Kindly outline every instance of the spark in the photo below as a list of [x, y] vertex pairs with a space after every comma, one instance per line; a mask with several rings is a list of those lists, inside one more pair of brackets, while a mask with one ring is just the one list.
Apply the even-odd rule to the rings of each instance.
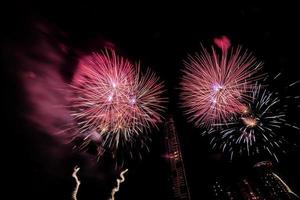
[[124, 175], [128, 170], [129, 169], [124, 169], [126, 170], [123, 170], [120, 174], [121, 179], [117, 179], [117, 186], [114, 188], [113, 189], [111, 193], [111, 198], [108, 200], [114, 200], [115, 198], [115, 194], [119, 191], [120, 187], [120, 184], [125, 181], [125, 179]]
[[300, 80], [294, 82], [290, 84], [289, 83], [289, 87], [291, 87], [299, 83], [300, 83]]
[[242, 119], [244, 123], [246, 126], [255, 127], [257, 124], [257, 119], [256, 119], [252, 117], [243, 117]]
[[210, 53], [207, 49], [203, 48], [201, 54], [191, 55], [184, 62], [185, 67], [181, 83], [181, 102], [189, 121], [194, 123], [198, 127], [204, 125], [209, 125], [219, 123], [225, 121], [239, 112], [244, 105], [240, 102], [249, 100], [249, 96], [247, 94], [251, 89], [257, 80], [262, 79], [264, 75], [258, 73], [262, 67], [262, 63], [256, 61], [256, 58], [246, 51], [245, 52], [244, 53], [240, 47], [222, 51], [220, 56], [213, 47]]
[[275, 76], [273, 80], [277, 79], [280, 75], [281, 76], [282, 73], [281, 72], [279, 73]]
[[74, 169], [72, 176], [75, 180], [76, 181], [76, 185], [72, 194], [72, 196], [73, 200], [77, 200], [77, 196], [80, 184], [81, 183], [79, 179], [77, 174], [80, 169], [78, 166], [75, 166]]

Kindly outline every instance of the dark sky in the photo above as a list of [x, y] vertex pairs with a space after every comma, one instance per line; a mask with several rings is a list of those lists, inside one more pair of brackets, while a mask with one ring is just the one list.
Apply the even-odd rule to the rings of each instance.
[[[218, 154], [212, 152], [208, 144], [208, 139], [199, 135], [200, 130], [187, 123], [178, 106], [178, 83], [180, 79], [182, 61], [188, 53], [199, 51], [200, 44], [207, 46], [213, 45], [213, 38], [225, 35], [229, 37], [233, 45], [241, 45], [253, 52], [257, 58], [265, 63], [265, 71], [271, 75], [283, 72], [283, 80], [278, 84], [279, 88], [299, 79], [299, 32], [298, 27], [300, 15], [297, 6], [288, 4], [238, 4], [200, 3], [196, 4], [182, 3], [174, 3], [166, 4], [150, 2], [142, 5], [122, 5], [116, 2], [84, 1], [66, 3], [49, 1], [42, 1], [38, 3], [12, 3], [0, 14], [5, 28], [1, 30], [2, 34], [1, 54], [3, 63], [4, 89], [4, 108], [6, 121], [1, 132], [5, 136], [2, 142], [5, 147], [5, 158], [4, 165], [8, 168], [3, 172], [7, 177], [7, 184], [10, 190], [11, 199], [23, 198], [38, 199], [71, 199], [71, 194], [74, 183], [71, 175], [73, 166], [79, 164], [82, 168], [81, 177], [82, 185], [79, 199], [107, 199], [111, 188], [117, 175], [110, 163], [94, 163], [94, 158], [88, 154], [73, 154], [70, 146], [62, 144], [25, 120], [24, 114], [30, 109], [25, 103], [27, 97], [23, 89], [19, 74], [19, 67], [23, 62], [18, 54], [34, 56], [31, 52], [41, 52], [37, 59], [41, 59], [48, 49], [40, 45], [42, 35], [36, 31], [36, 24], [43, 25], [51, 34], [51, 38], [47, 42], [61, 41], [68, 49], [68, 53], [63, 53], [63, 58], [66, 68], [61, 70], [66, 80], [70, 79], [77, 55], [101, 48], [104, 41], [109, 41], [124, 55], [134, 60], [140, 60], [158, 73], [167, 86], [169, 99], [168, 112], [173, 114], [182, 144], [183, 153], [191, 192], [193, 199], [211, 199], [209, 190], [215, 178], [220, 176], [237, 177], [247, 173], [248, 169], [254, 162], [264, 158], [244, 159], [231, 163]], [[162, 131], [156, 131], [153, 136], [153, 141], [150, 147], [152, 151], [141, 160], [133, 163], [117, 199], [168, 199], [168, 180], [166, 163], [162, 156], [164, 152]], [[297, 147], [287, 154], [281, 156], [281, 162], [275, 167], [296, 192], [300, 193], [298, 151]], [[291, 118], [299, 122], [298, 113], [293, 112]], [[300, 142], [299, 136], [291, 136], [294, 142]]]

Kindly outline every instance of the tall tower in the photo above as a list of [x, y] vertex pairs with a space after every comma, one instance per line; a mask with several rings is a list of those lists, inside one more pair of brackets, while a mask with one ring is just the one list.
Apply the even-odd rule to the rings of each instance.
[[190, 200], [190, 194], [188, 185], [186, 175], [184, 164], [182, 156], [180, 144], [175, 126], [174, 122], [173, 117], [169, 117], [166, 122], [165, 125], [164, 129], [165, 135], [165, 145], [167, 152], [166, 158], [168, 161], [169, 166], [170, 170], [170, 178], [171, 188], [172, 195], [174, 200]]

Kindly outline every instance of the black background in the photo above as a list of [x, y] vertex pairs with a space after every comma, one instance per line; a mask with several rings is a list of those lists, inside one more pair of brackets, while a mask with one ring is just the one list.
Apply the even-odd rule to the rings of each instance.
[[[21, 46], [24, 51], [35, 44], [30, 42], [35, 35], [33, 23], [41, 23], [46, 26], [55, 27], [53, 32], [73, 50], [67, 57], [68, 63], [76, 63], [76, 53], [96, 50], [101, 47], [102, 41], [111, 41], [121, 53], [133, 60], [140, 60], [158, 73], [167, 86], [169, 99], [168, 112], [173, 114], [181, 141], [192, 199], [212, 199], [210, 192], [211, 185], [217, 176], [226, 176], [233, 179], [247, 173], [253, 162], [264, 158], [250, 158], [231, 163], [218, 154], [211, 151], [207, 138], [199, 136], [200, 130], [187, 123], [178, 106], [178, 86], [182, 61], [188, 53], [199, 51], [200, 44], [207, 46], [213, 45], [213, 38], [227, 35], [234, 46], [241, 44], [252, 52], [265, 63], [265, 71], [271, 75], [283, 72], [284, 77], [277, 87], [282, 86], [299, 79], [299, 12], [296, 6], [288, 3], [278, 4], [273, 2], [269, 4], [235, 3], [199, 2], [195, 4], [187, 3], [161, 3], [147, 2], [136, 4], [129, 4], [114, 2], [109, 3], [99, 1], [61, 2], [45, 1], [35, 3], [16, 2], [4, 7], [1, 18], [4, 23], [1, 39], [3, 43], [1, 50], [3, 64], [4, 96], [4, 123], [1, 133], [4, 137], [2, 140], [4, 159], [2, 163], [6, 168], [2, 173], [6, 176], [5, 183], [8, 188], [8, 199], [26, 198], [35, 199], [70, 199], [74, 182], [71, 176], [73, 165], [80, 163], [82, 184], [79, 199], [107, 199], [115, 180], [116, 174], [109, 164], [89, 164], [94, 159], [87, 155], [72, 155], [71, 147], [58, 144], [54, 139], [39, 132], [23, 118], [23, 114], [27, 109], [23, 102], [22, 85], [18, 78], [18, 67], [14, 59], [15, 46]], [[135, 162], [130, 169], [126, 180], [117, 196], [117, 199], [168, 199], [168, 180], [166, 162], [163, 158], [163, 136], [161, 131], [157, 131], [150, 147], [152, 151], [144, 156], [143, 160]], [[299, 152], [297, 148], [286, 154], [281, 156], [276, 168], [294, 190], [300, 192], [298, 162]], [[66, 79], [71, 77], [73, 67], [63, 70]], [[297, 121], [299, 113], [292, 113], [292, 119]], [[292, 136], [293, 142], [297, 142], [299, 136]]]

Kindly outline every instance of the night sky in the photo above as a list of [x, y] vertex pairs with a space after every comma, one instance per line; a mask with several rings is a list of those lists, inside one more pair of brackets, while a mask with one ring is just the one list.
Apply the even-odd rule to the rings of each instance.
[[[282, 4], [253, 5], [249, 3], [239, 4], [212, 3], [208, 4], [164, 4], [151, 2], [138, 5], [123, 5], [116, 2], [86, 1], [64, 3], [48, 1], [33, 4], [13, 3], [2, 8], [1, 18], [4, 25], [1, 29], [1, 72], [4, 85], [3, 124], [1, 133], [4, 158], [1, 163], [6, 168], [2, 172], [5, 176], [4, 186], [8, 186], [8, 199], [39, 199], [48, 200], [71, 199], [71, 194], [75, 184], [71, 176], [74, 165], [82, 167], [79, 173], [82, 184], [80, 188], [78, 199], [90, 200], [95, 199], [108, 199], [120, 169], [116, 170], [109, 156], [98, 163], [92, 152], [74, 152], [71, 145], [47, 134], [46, 130], [36, 126], [28, 115], [39, 109], [29, 104], [30, 99], [24, 85], [22, 71], [36, 70], [35, 66], [42, 64], [46, 66], [58, 66], [58, 70], [66, 82], [70, 81], [78, 60], [78, 55], [85, 54], [102, 49], [105, 44], [113, 45], [121, 54], [132, 60], [140, 60], [144, 66], [148, 66], [160, 76], [167, 88], [166, 96], [169, 100], [166, 116], [171, 113], [174, 117], [180, 140], [192, 199], [212, 199], [211, 187], [217, 177], [224, 177], [232, 181], [248, 173], [254, 163], [269, 158], [264, 156], [237, 159], [231, 162], [219, 152], [211, 150], [207, 137], [200, 136], [202, 130], [187, 122], [179, 105], [178, 91], [183, 59], [190, 53], [199, 52], [201, 44], [207, 47], [213, 45], [213, 38], [225, 35], [230, 39], [233, 46], [241, 45], [253, 53], [259, 60], [264, 62], [264, 72], [272, 76], [282, 71], [282, 79], [271, 86], [275, 90], [286, 92], [285, 86], [292, 82], [299, 80], [299, 21], [300, 15], [296, 5]], [[129, 172], [115, 199], [170, 199], [167, 162], [164, 158], [163, 123], [160, 129], [152, 132], [153, 140], [149, 145], [151, 152], [144, 154], [142, 160], [128, 161]], [[286, 154], [279, 154], [280, 162], [275, 164], [276, 170], [296, 193], [300, 194], [299, 152], [300, 136], [282, 129], [282, 134], [286, 134], [291, 143]], [[44, 116], [38, 121], [46, 126], [50, 123], [51, 127], [60, 126], [57, 110], [48, 110], [54, 121]], [[45, 86], [45, 96], [39, 97], [45, 101], [50, 100], [56, 80]], [[300, 125], [299, 110], [292, 108], [289, 112], [290, 119]], [[292, 95], [300, 94], [299, 87], [291, 91]]]

